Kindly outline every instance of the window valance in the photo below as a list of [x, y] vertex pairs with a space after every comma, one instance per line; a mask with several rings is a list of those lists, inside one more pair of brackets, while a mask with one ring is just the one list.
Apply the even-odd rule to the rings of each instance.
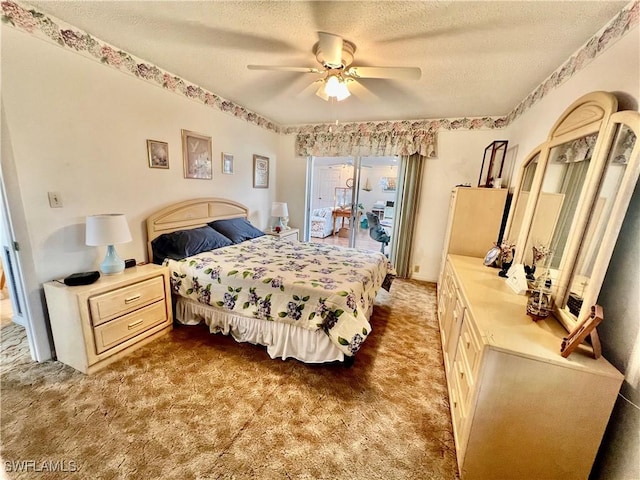
[[298, 128], [295, 145], [296, 155], [301, 156], [379, 156], [410, 155], [416, 153], [428, 158], [437, 158], [437, 130], [432, 127], [431, 122], [405, 122], [355, 123], [348, 123], [340, 125], [313, 125]]

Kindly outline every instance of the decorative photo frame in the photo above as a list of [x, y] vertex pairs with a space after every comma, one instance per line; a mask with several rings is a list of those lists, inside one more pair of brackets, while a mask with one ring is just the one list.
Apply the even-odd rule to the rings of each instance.
[[184, 168], [184, 177], [194, 179], [212, 179], [212, 162], [211, 137], [182, 129], [182, 141]]
[[253, 188], [269, 188], [269, 158], [264, 156], [253, 154]]
[[383, 192], [395, 192], [396, 190], [397, 181], [397, 177], [381, 177], [380, 181], [381, 187]]
[[485, 149], [478, 183], [478, 187], [483, 187], [490, 188], [501, 187], [504, 163], [508, 144], [508, 141], [504, 140], [497, 140], [488, 145]]
[[147, 139], [147, 148], [149, 167], [154, 168], [169, 169], [169, 153], [168, 144], [169, 143], [155, 140]]
[[233, 174], [234, 172], [234, 168], [233, 161], [234, 163], [234, 158], [233, 154], [225, 153], [223, 151], [222, 156], [222, 173], [225, 174]]

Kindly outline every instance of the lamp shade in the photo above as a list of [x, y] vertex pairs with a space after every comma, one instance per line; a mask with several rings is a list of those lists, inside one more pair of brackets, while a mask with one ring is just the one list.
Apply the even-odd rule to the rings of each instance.
[[274, 217], [288, 217], [288, 208], [287, 203], [281, 202], [273, 202], [271, 212], [271, 216]]
[[86, 218], [86, 245], [93, 246], [98, 246], [111, 245], [129, 242], [132, 238], [125, 215], [123, 214], [101, 214], [99, 215], [91, 215]]

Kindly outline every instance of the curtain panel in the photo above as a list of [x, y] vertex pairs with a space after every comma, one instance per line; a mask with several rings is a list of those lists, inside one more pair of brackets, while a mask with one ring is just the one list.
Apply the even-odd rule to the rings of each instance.
[[300, 128], [297, 133], [295, 147], [296, 155], [301, 156], [408, 156], [416, 153], [427, 158], [437, 158], [437, 131], [429, 126], [425, 127], [424, 122], [383, 122], [381, 123], [351, 123], [339, 125], [317, 125]]
[[409, 278], [411, 273], [411, 257], [415, 226], [417, 222], [419, 201], [423, 174], [426, 161], [425, 157], [416, 153], [410, 156], [403, 156], [399, 169], [398, 187], [399, 191], [396, 208], [397, 215], [394, 220], [394, 232], [396, 232], [396, 239], [392, 242], [391, 259], [399, 278]]

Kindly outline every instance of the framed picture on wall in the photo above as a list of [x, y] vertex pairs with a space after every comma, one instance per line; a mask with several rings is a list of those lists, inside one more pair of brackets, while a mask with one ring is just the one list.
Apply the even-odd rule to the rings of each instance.
[[182, 141], [184, 168], [184, 174], [185, 178], [200, 179], [212, 179], [212, 166], [211, 137], [182, 129]]
[[262, 156], [253, 154], [253, 188], [269, 188], [269, 158]]
[[234, 157], [232, 154], [226, 153], [222, 153], [222, 173], [225, 174], [233, 174], [234, 172], [233, 167]]
[[382, 191], [387, 192], [395, 192], [396, 190], [397, 177], [382, 177], [380, 182], [381, 184]]
[[160, 141], [152, 140], [147, 139], [147, 148], [149, 167], [152, 168], [158, 168], [167, 169], [169, 168], [168, 147], [168, 143]]

